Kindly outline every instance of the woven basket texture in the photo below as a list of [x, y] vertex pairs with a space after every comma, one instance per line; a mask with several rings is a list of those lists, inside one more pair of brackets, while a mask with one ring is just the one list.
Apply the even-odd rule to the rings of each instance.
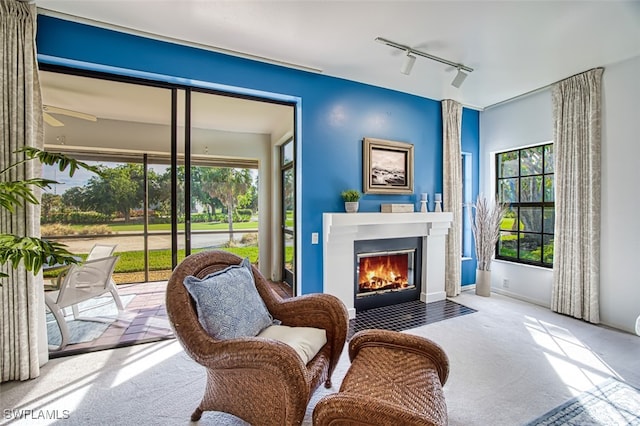
[[243, 260], [234, 254], [218, 250], [210, 250], [187, 256], [174, 270], [168, 283], [166, 294], [166, 305], [168, 317], [176, 336], [189, 356], [207, 369], [207, 385], [201, 402], [192, 415], [192, 421], [198, 421], [203, 411], [222, 411], [236, 416], [255, 426], [267, 426], [300, 425], [303, 419], [306, 407], [313, 392], [323, 383], [330, 388], [332, 375], [345, 343], [348, 329], [348, 313], [343, 303], [335, 297], [327, 294], [315, 294], [283, 299], [273, 291], [264, 277], [254, 266], [253, 271], [256, 287], [270, 313], [284, 325], [313, 327], [325, 329], [327, 334], [327, 343], [306, 366], [292, 348], [278, 341], [253, 337], [224, 340], [217, 340], [208, 335], [198, 321], [195, 303], [182, 283], [188, 274], [201, 278], [211, 273], [239, 263]]
[[320, 400], [314, 409], [313, 418], [314, 425], [368, 425], [387, 426], [412, 425], [445, 426], [448, 422], [447, 409], [442, 387], [447, 379], [449, 371], [448, 358], [442, 348], [432, 341], [416, 336], [385, 330], [365, 330], [355, 334], [349, 345], [349, 353], [352, 363], [342, 383], [339, 393], [327, 396]]

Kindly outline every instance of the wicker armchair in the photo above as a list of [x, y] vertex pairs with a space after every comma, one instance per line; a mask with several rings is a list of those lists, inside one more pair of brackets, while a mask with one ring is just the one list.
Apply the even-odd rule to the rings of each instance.
[[326, 330], [327, 342], [317, 355], [305, 365], [292, 348], [278, 341], [252, 337], [226, 340], [216, 340], [208, 335], [198, 321], [195, 303], [182, 283], [188, 274], [201, 278], [213, 272], [241, 262], [242, 258], [227, 252], [214, 250], [202, 252], [188, 256], [173, 271], [166, 290], [166, 305], [168, 316], [177, 337], [188, 354], [197, 362], [205, 367], [207, 372], [207, 384], [202, 401], [191, 416], [192, 421], [198, 421], [204, 411], [220, 411], [232, 414], [254, 425], [300, 425], [311, 396], [321, 383], [331, 388], [331, 377], [344, 346], [348, 328], [348, 315], [344, 304], [333, 296], [326, 294], [315, 294], [283, 299], [272, 290], [266, 280], [256, 268], [252, 268], [257, 289], [271, 315], [285, 325], [314, 327]]

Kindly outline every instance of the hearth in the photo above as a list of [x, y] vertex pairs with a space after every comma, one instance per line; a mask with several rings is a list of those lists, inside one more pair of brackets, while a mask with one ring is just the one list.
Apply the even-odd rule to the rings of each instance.
[[420, 299], [422, 270], [422, 237], [410, 237], [408, 238], [400, 238], [354, 241], [354, 308], [359, 311]]

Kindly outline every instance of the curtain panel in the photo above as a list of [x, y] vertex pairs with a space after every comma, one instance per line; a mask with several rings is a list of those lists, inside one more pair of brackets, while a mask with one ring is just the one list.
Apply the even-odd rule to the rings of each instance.
[[600, 250], [601, 169], [601, 85], [603, 69], [598, 68], [569, 78], [555, 84], [552, 93], [554, 120], [555, 188], [554, 274], [551, 307], [553, 311], [599, 324]]
[[461, 135], [462, 105], [455, 101], [448, 99], [442, 101], [443, 129], [443, 210], [453, 213], [453, 222], [447, 236], [445, 286], [446, 296], [451, 297], [459, 295], [461, 291], [461, 268], [462, 248], [461, 243], [462, 221], [462, 176], [461, 153]]
[[[43, 133], [42, 104], [38, 74], [35, 40], [37, 14], [35, 5], [13, 0], [0, 0], [0, 43], [2, 96], [0, 106], [2, 148], [0, 156], [0, 171], [25, 157], [15, 151], [25, 146], [43, 148]], [[10, 276], [2, 280], [0, 288], [0, 381], [25, 380], [39, 376], [38, 337], [39, 317], [44, 314], [38, 310], [39, 293], [43, 292], [42, 275], [35, 277], [21, 266], [15, 270], [6, 265], [0, 265], [1, 269]], [[39, 226], [40, 212], [39, 206], [28, 204], [23, 208], [18, 209], [12, 214], [0, 208], [0, 234], [10, 234], [22, 236], [40, 236]], [[41, 175], [39, 164], [31, 161], [11, 170], [11, 174], [1, 176], [8, 181], [22, 180]]]

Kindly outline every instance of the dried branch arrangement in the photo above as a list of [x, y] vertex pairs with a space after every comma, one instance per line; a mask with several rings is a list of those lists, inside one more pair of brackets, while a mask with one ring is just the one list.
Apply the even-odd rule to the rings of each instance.
[[476, 203], [472, 204], [472, 209], [469, 210], [471, 226], [475, 243], [475, 249], [477, 260], [477, 270], [489, 271], [492, 259], [494, 255], [499, 236], [500, 224], [508, 208], [507, 204], [491, 203], [484, 195], [480, 194], [477, 199]]

